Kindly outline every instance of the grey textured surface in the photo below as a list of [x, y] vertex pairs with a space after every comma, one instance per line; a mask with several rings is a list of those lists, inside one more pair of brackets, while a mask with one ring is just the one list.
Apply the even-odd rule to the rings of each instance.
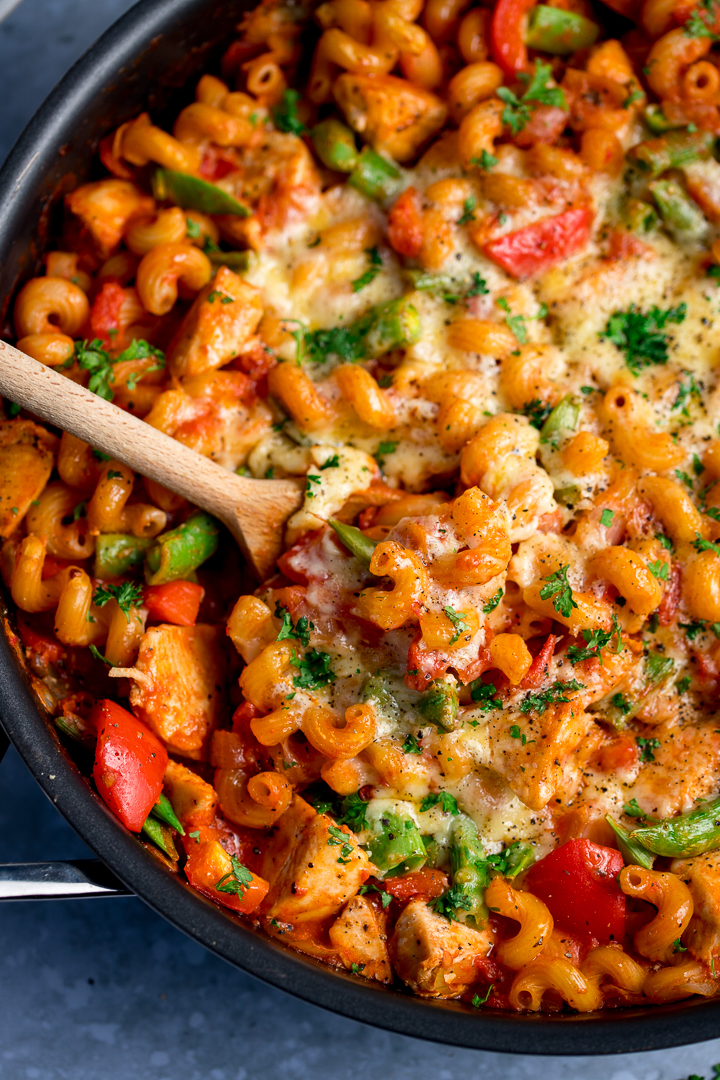
[[[19, 903], [0, 906], [0, 1079], [5, 1080], [247, 1080], [261, 1075], [271, 1080], [355, 1080], [362, 1078], [457, 1080], [481, 1075], [486, 1080], [524, 1080], [545, 1075], [561, 1080], [680, 1080], [692, 1073], [710, 1078], [712, 1062], [720, 1062], [720, 1041], [674, 1050], [602, 1059], [574, 1058], [535, 1058], [484, 1053], [437, 1046], [375, 1030], [306, 1005], [231, 968], [177, 932], [135, 898], [54, 903]], [[5, 156], [26, 121], [69, 66], [111, 22], [131, 5], [125, 0], [26, 0], [0, 27], [0, 160]], [[85, 857], [88, 850], [50, 805], [12, 750], [0, 767], [0, 862]]]

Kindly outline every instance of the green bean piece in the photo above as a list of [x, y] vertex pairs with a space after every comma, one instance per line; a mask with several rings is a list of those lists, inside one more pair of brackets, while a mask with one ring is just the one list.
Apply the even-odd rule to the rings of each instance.
[[544, 5], [537, 5], [531, 12], [525, 41], [528, 46], [554, 55], [567, 56], [579, 49], [589, 47], [595, 43], [599, 35], [599, 27], [596, 23], [577, 13]]
[[185, 830], [176, 815], [172, 804], [167, 796], [162, 792], [159, 799], [152, 809], [150, 813], [159, 820], [174, 829], [181, 835], [185, 835]]
[[378, 870], [387, 876], [394, 876], [423, 868], [427, 859], [427, 852], [420, 833], [414, 822], [405, 814], [388, 812], [381, 815], [374, 837], [369, 842], [369, 854], [371, 860]]
[[196, 210], [208, 214], [234, 215], [244, 217], [250, 216], [251, 210], [230, 194], [216, 185], [192, 175], [167, 169], [157, 169], [152, 178], [153, 194], [158, 201], [170, 201], [184, 209]]
[[423, 716], [432, 723], [449, 731], [456, 729], [459, 725], [458, 720], [459, 702], [456, 687], [451, 683], [436, 679], [422, 695], [417, 704], [417, 708]]
[[321, 161], [327, 168], [341, 172], [351, 172], [356, 168], [358, 157], [354, 133], [344, 124], [336, 119], [331, 118], [322, 121], [316, 125], [311, 134], [314, 150]]
[[664, 857], [691, 857], [720, 848], [720, 798], [716, 798], [687, 813], [647, 826], [632, 830], [630, 837], [649, 851]]
[[441, 846], [437, 840], [432, 835], [422, 834], [422, 840], [426, 850], [427, 860], [426, 864], [432, 868], [438, 868], [441, 862], [443, 853]]
[[213, 555], [219, 543], [219, 526], [214, 518], [202, 511], [196, 511], [180, 526], [155, 538], [151, 547], [147, 550], [145, 562], [145, 578], [149, 585], [164, 584], [174, 580], [187, 578], [189, 574]]
[[673, 233], [700, 234], [706, 226], [706, 220], [700, 209], [687, 193], [677, 182], [669, 180], [655, 180], [648, 187], [655, 201], [665, 226]]
[[624, 204], [622, 210], [623, 221], [631, 231], [641, 234], [647, 234], [658, 226], [658, 214], [650, 204], [642, 200], [636, 199], [628, 199]]
[[552, 410], [540, 429], [540, 443], [547, 443], [563, 430], [575, 430], [579, 419], [580, 411], [580, 405], [568, 394]]
[[141, 569], [147, 551], [154, 541], [149, 538], [142, 538], [124, 534], [100, 534], [96, 539], [94, 574], [98, 578], [105, 580], [123, 576]]
[[506, 862], [505, 877], [512, 879], [533, 864], [535, 860], [535, 851], [532, 844], [524, 842], [518, 841], [506, 848], [504, 853]]
[[610, 815], [606, 815], [606, 820], [616, 835], [619, 850], [622, 855], [626, 865], [638, 865], [651, 870], [656, 856], [650, 852], [632, 837], [629, 831], [622, 825], [614, 820]]
[[374, 701], [378, 709], [382, 714], [395, 716], [398, 712], [398, 702], [387, 686], [385, 678], [380, 674], [368, 676], [363, 684], [360, 697], [363, 702]]
[[469, 817], [461, 816], [453, 824], [451, 838], [450, 855], [452, 883], [457, 918], [478, 928], [484, 927], [488, 917], [488, 910], [485, 900], [485, 892], [490, 880], [490, 864], [486, 861], [483, 846], [474, 822]]
[[665, 117], [662, 108], [659, 104], [649, 104], [644, 111], [644, 118], [648, 127], [653, 134], [660, 135], [672, 130], [680, 128], [684, 126], [683, 124], [677, 124], [670, 121]]
[[373, 200], [380, 202], [384, 202], [390, 199], [398, 193], [404, 182], [403, 176], [400, 170], [389, 161], [367, 146], [361, 152], [354, 168], [349, 177], [349, 184]]
[[205, 251], [213, 267], [225, 266], [237, 273], [248, 271], [251, 261], [251, 253], [248, 251], [224, 251], [220, 249], [216, 250], [211, 249]]
[[419, 313], [414, 305], [408, 301], [407, 297], [401, 297], [375, 310], [372, 323], [364, 338], [365, 350], [368, 357], [378, 357], [394, 349], [411, 345], [419, 340], [421, 333], [421, 325]]
[[340, 522], [335, 519], [328, 519], [328, 523], [332, 528], [345, 548], [362, 563], [368, 567], [375, 549], [379, 542], [364, 535], [361, 530], [353, 526]]
[[670, 169], [679, 168], [696, 161], [710, 159], [714, 143], [714, 136], [708, 132], [703, 131], [671, 130], [657, 138], [637, 144], [628, 153], [627, 157], [630, 162], [638, 167], [649, 179], [653, 179]]
[[145, 836], [150, 840], [162, 851], [173, 860], [177, 860], [178, 854], [170, 830], [153, 817], [151, 812], [142, 827], [141, 834]]

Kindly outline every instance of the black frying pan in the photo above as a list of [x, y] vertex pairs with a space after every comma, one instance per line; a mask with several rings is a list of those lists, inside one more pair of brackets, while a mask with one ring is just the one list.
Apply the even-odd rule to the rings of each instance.
[[[8, 735], [45, 793], [104, 863], [67, 871], [68, 880], [89, 881], [84, 893], [112, 889], [113, 879], [105, 867], [164, 917], [223, 958], [275, 986], [346, 1016], [400, 1033], [471, 1048], [541, 1054], [603, 1054], [656, 1049], [714, 1038], [720, 1030], [720, 1004], [704, 1001], [586, 1016], [522, 1016], [478, 1010], [459, 1002], [429, 1002], [331, 970], [278, 944], [216, 907], [162, 867], [126, 831], [89, 787], [30, 693], [27, 677], [12, 645], [12, 620], [8, 615], [7, 634], [0, 633], [0, 715]], [[161, 123], [166, 109], [171, 118], [191, 96], [198, 73], [216, 61], [222, 43], [232, 39], [243, 5], [209, 0], [143, 0], [106, 33], [59, 84], [22, 135], [0, 174], [0, 295], [5, 323], [12, 294], [19, 282], [32, 275], [52, 232], [56, 212], [65, 191], [92, 177], [94, 151], [101, 136], [147, 107]], [[17, 874], [6, 869], [0, 880]], [[34, 895], [44, 894], [40, 883]]]

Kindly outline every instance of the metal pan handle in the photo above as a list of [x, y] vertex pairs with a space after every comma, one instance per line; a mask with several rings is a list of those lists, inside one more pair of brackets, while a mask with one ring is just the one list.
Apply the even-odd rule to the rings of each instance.
[[[99, 859], [86, 859], [72, 862], [57, 862], [0, 864], [0, 901], [58, 899], [77, 899], [82, 898], [133, 895]], [[0, 763], [9, 747], [8, 737], [0, 723]]]

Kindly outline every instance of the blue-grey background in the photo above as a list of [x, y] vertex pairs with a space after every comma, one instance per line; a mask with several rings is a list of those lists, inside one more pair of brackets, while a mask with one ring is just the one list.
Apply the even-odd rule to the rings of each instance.
[[[609, 1058], [536, 1058], [485, 1053], [438, 1046], [372, 1029], [304, 1004], [233, 969], [172, 928], [137, 899], [5, 904], [0, 907], [0, 1079], [7, 1080], [250, 1080], [363, 1080], [372, 1076], [388, 1080], [472, 1080], [522, 1080], [547, 1076], [557, 1080], [679, 1080], [693, 1073], [710, 1078], [712, 1064], [720, 1061], [720, 1041], [674, 1050]], [[19, 132], [59, 78], [107, 26], [131, 6], [129, 0], [25, 0], [0, 26], [0, 155], [3, 160]], [[84, 857], [89, 851], [47, 801], [12, 749], [0, 767], [0, 858], [2, 862]]]

